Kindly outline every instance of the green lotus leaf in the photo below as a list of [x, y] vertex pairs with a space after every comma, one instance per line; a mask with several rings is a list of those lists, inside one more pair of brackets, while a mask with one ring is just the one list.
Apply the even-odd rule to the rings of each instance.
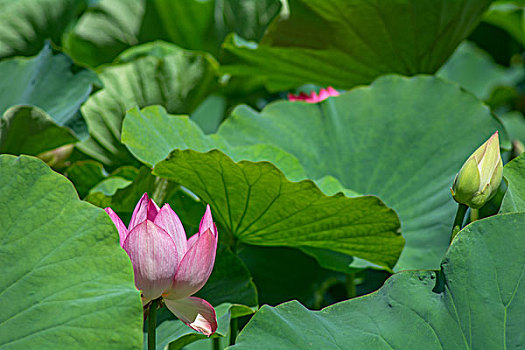
[[131, 262], [119, 244], [117, 230], [108, 215], [102, 210], [79, 200], [75, 190], [67, 179], [53, 171], [38, 159], [25, 156], [0, 155], [0, 222], [2, 222], [0, 256], [0, 264], [4, 267], [0, 287], [0, 305], [2, 312], [0, 319], [0, 345], [1, 349], [92, 348], [95, 343], [98, 349], [113, 349], [138, 348], [142, 343], [142, 305], [139, 293], [134, 286]]
[[387, 280], [382, 288], [369, 295], [332, 305], [320, 311], [310, 311], [294, 300], [276, 307], [263, 306], [243, 329], [231, 350], [290, 349], [400, 349], [450, 350], [461, 349], [518, 349], [524, 344], [522, 326], [525, 321], [525, 289], [523, 268], [525, 264], [523, 228], [525, 224], [525, 212], [495, 216], [475, 222], [462, 230], [452, 244], [441, 265], [441, 271], [405, 271], [397, 274]]
[[155, 104], [162, 104], [170, 113], [190, 113], [197, 107], [216, 86], [216, 76], [217, 64], [211, 56], [183, 50], [173, 45], [161, 42], [154, 42], [130, 49], [122, 54], [122, 63], [101, 68], [100, 78], [104, 84], [104, 88], [90, 97], [81, 109], [87, 121], [91, 136], [87, 141], [78, 145], [79, 150], [112, 169], [125, 164], [136, 165], [136, 161], [133, 157], [120, 142], [122, 120], [127, 110], [133, 107], [143, 107]]
[[522, 154], [505, 165], [503, 171], [503, 175], [507, 182], [507, 190], [501, 206], [500, 212], [504, 213], [515, 212], [525, 212], [525, 153]]
[[383, 0], [373, 2], [366, 0], [289, 0], [289, 10], [272, 22], [259, 45], [231, 36], [223, 43], [226, 52], [224, 72], [237, 76], [264, 77], [268, 88], [272, 91], [285, 90], [309, 83], [345, 89], [361, 84], [368, 84], [379, 76], [389, 73], [412, 75], [419, 73], [434, 73], [447, 59], [459, 44], [475, 27], [491, 1], [483, 0], [473, 2], [468, 0], [423, 0], [419, 1], [401, 0], [397, 1]]
[[21, 55], [28, 56], [36, 54], [41, 50], [44, 45], [46, 40], [50, 39], [56, 44], [60, 44], [61, 40], [61, 36], [68, 25], [77, 17], [78, 17], [86, 5], [87, 0], [0, 0], [0, 10], [0, 59], [2, 58]]
[[279, 11], [281, 4], [279, 0], [188, 0], [182, 1], [160, 0], [100, 0], [87, 11], [66, 36], [64, 41], [66, 51], [77, 61], [92, 67], [111, 62], [123, 51], [134, 45], [157, 40], [164, 40], [191, 50], [207, 51], [215, 55], [219, 54], [220, 46], [226, 34], [233, 31], [248, 39], [259, 39], [269, 23]]
[[[186, 117], [169, 115], [161, 107], [151, 106], [140, 111], [135, 109], [129, 111], [124, 121], [122, 141], [138, 159], [149, 165], [155, 165], [153, 174], [183, 185], [212, 206], [215, 217], [228, 232], [241, 242], [255, 245], [323, 248], [369, 260], [381, 266], [392, 267], [403, 245], [403, 239], [399, 236], [397, 215], [383, 204], [379, 198], [373, 196], [345, 197], [341, 192], [330, 197], [321, 192], [314, 182], [305, 179], [304, 170], [295, 157], [274, 146], [254, 145], [247, 147], [231, 147], [217, 135], [206, 136], [195, 123]], [[179, 149], [172, 152], [168, 160], [162, 161], [174, 149]], [[147, 135], [157, 135], [153, 139]]]
[[396, 269], [437, 268], [449, 242], [451, 219], [457, 209], [449, 190], [455, 176], [468, 156], [496, 131], [500, 130], [503, 148], [509, 145], [504, 128], [485, 105], [469, 93], [462, 91], [458, 85], [430, 76], [402, 77], [392, 75], [381, 77], [368, 87], [360, 87], [318, 104], [282, 101], [270, 104], [259, 113], [246, 106], [237, 107], [219, 129], [217, 136], [232, 146], [243, 147], [261, 143], [274, 145], [295, 156], [304, 167], [308, 178], [317, 180], [329, 174], [339, 180], [343, 187], [360, 193], [377, 195], [399, 214], [406, 245]]
[[496, 64], [490, 55], [477, 47], [472, 42], [464, 42], [458, 48], [442, 68], [438, 71], [437, 76], [459, 83], [463, 87], [474, 94], [479, 98], [486, 101], [496, 87], [510, 87], [515, 85], [525, 77], [525, 72], [522, 67], [516, 66], [509, 68]]
[[483, 21], [501, 28], [510, 34], [515, 40], [525, 46], [525, 3], [521, 0], [499, 0], [493, 2], [489, 9], [483, 18]]
[[[20, 148], [32, 155], [55, 148], [66, 143], [72, 143], [87, 136], [87, 126], [80, 112], [80, 106], [88, 97], [98, 79], [94, 72], [74, 65], [70, 58], [61, 53], [54, 52], [47, 44], [37, 56], [28, 58], [14, 58], [0, 62], [0, 75], [2, 79], [0, 83], [0, 114], [5, 114], [1, 119], [11, 119], [3, 123], [2, 134], [12, 139], [18, 139], [17, 143]], [[39, 107], [45, 113], [23, 109], [24, 116], [14, 116], [15, 112], [7, 113], [8, 109], [19, 105], [25, 105]], [[37, 133], [46, 134], [51, 130], [62, 135], [56, 139], [52, 137], [40, 137], [38, 141], [26, 139]], [[20, 147], [21, 143], [33, 143], [37, 150]], [[17, 125], [16, 129], [4, 130], [8, 123], [11, 128]], [[31, 131], [29, 135], [24, 134], [24, 127]], [[65, 138], [64, 134], [73, 134]]]
[[43, 152], [51, 150], [64, 145], [76, 142], [77, 138], [70, 129], [59, 125], [45, 112], [37, 107], [25, 106], [14, 106], [6, 111], [0, 119], [0, 153], [38, 155]]

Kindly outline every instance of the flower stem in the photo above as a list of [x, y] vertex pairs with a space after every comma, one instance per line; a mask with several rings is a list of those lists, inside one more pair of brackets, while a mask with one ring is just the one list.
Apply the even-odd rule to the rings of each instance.
[[157, 307], [159, 303], [159, 299], [157, 299], [152, 301], [150, 306], [148, 318], [148, 350], [155, 350], [156, 348], [156, 315]]
[[212, 349], [215, 350], [221, 350], [220, 343], [220, 338], [212, 338]]
[[472, 222], [478, 220], [479, 220], [479, 210], [477, 209], [472, 209], [471, 207], [470, 216], [470, 222]]
[[461, 230], [465, 215], [468, 208], [468, 206], [460, 203], [458, 206], [457, 212], [454, 221], [452, 229], [451, 234], [450, 242], [452, 242], [455, 237], [460, 230]]
[[168, 180], [164, 178], [157, 177], [156, 176], [154, 185], [155, 187], [154, 191], [152, 195], [152, 199], [159, 205], [164, 202], [166, 195], [168, 191]]
[[238, 328], [238, 322], [237, 318], [232, 318], [230, 321], [230, 340], [229, 345], [234, 345], [236, 340]]

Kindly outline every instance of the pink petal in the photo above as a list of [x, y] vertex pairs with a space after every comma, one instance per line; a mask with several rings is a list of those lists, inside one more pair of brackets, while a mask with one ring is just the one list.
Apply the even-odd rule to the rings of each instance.
[[132, 215], [130, 222], [128, 226], [128, 230], [131, 231], [133, 228], [147, 219], [153, 221], [159, 210], [159, 209], [155, 202], [149, 199], [147, 194], [145, 192], [137, 204]]
[[164, 299], [164, 301], [168, 309], [176, 316], [187, 325], [193, 329], [204, 334], [209, 337], [217, 330], [217, 321], [214, 308], [206, 301], [202, 299], [194, 297], [188, 297], [188, 298], [176, 300]]
[[150, 199], [148, 204], [147, 213], [147, 219], [153, 222], [160, 209], [156, 203], [151, 199]]
[[217, 240], [214, 234], [209, 230], [200, 235], [195, 243], [187, 252], [180, 262], [171, 287], [166, 297], [170, 299], [180, 299], [185, 298], [199, 291], [205, 284], [212, 272], [215, 259], [217, 244]]
[[297, 101], [300, 99], [294, 95], [290, 93], [288, 95], [288, 100], [291, 101]]
[[215, 225], [213, 221], [213, 216], [212, 218], [211, 210], [209, 205], [207, 205], [205, 212], [205, 213], [202, 218], [199, 227], [199, 234], [203, 234], [206, 230], [210, 229], [215, 236], [217, 236], [217, 230]]
[[104, 209], [110, 217], [113, 222], [117, 228], [118, 229], [120, 245], [122, 246], [128, 234], [128, 231], [126, 227], [122, 221], [119, 217], [110, 207]]
[[332, 87], [330, 85], [326, 90], [329, 94], [331, 96], [338, 96], [339, 94], [339, 92]]
[[187, 240], [184, 228], [179, 218], [175, 212], [171, 208], [169, 204], [165, 204], [160, 210], [154, 220], [155, 224], [165, 230], [172, 238], [176, 247], [177, 255], [181, 260], [184, 255], [188, 249], [187, 244]]
[[190, 237], [187, 242], [187, 246], [188, 250], [191, 249], [199, 237], [200, 236], [199, 233], [196, 233]]
[[123, 245], [124, 250], [128, 253], [132, 263], [135, 277], [135, 284], [138, 289], [142, 291], [144, 298], [149, 299], [155, 299], [161, 296], [164, 291], [168, 290], [172, 283], [177, 266], [178, 259], [175, 244], [169, 234], [149, 220], [146, 220], [139, 224], [132, 230], [129, 233]]
[[327, 90], [323, 89], [321, 89], [319, 93], [318, 101], [322, 101], [328, 98], [330, 95]]
[[303, 92], [302, 92], [297, 95], [289, 94], [288, 95], [289, 101], [306, 101], [309, 99], [309, 95]]
[[315, 91], [312, 90], [309, 95], [308, 98], [305, 99], [306, 102], [312, 103], [316, 103], [320, 100], [319, 99]]

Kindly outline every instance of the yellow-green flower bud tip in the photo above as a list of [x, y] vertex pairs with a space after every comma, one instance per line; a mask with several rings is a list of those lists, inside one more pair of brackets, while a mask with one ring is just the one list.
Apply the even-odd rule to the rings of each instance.
[[502, 180], [502, 173], [503, 167], [500, 152], [498, 132], [496, 132], [470, 156], [464, 164], [455, 178], [451, 189], [454, 200], [459, 203], [465, 204], [470, 207], [476, 209], [481, 207], [494, 196]]

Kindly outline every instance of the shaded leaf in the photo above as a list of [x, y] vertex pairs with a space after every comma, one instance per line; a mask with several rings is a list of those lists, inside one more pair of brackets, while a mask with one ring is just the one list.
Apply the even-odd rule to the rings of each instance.
[[89, 98], [81, 109], [88, 123], [91, 139], [77, 146], [81, 151], [107, 166], [112, 168], [125, 164], [135, 165], [136, 161], [133, 157], [120, 142], [122, 120], [127, 110], [135, 106], [142, 107], [154, 104], [160, 104], [164, 106], [172, 113], [190, 113], [198, 106], [215, 87], [216, 81], [216, 69], [217, 63], [208, 55], [186, 51], [172, 45], [160, 42], [156, 42], [133, 48], [122, 54], [125, 59], [125, 63], [105, 67], [99, 75], [104, 84], [104, 88]]
[[71, 32], [66, 37], [65, 44], [66, 50], [77, 61], [93, 67], [113, 61], [119, 53], [134, 45], [157, 40], [164, 40], [191, 50], [206, 51], [218, 56], [222, 41], [227, 33], [234, 31], [249, 39], [259, 39], [268, 24], [280, 9], [280, 0], [188, 0], [182, 1], [160, 0], [101, 0], [84, 14]]
[[313, 258], [306, 255], [296, 249], [285, 247], [262, 247], [246, 245], [242, 245], [238, 250], [238, 254], [248, 268], [252, 276], [258, 292], [259, 304], [276, 305], [291, 299], [298, 299], [303, 303], [312, 307], [316, 305], [321, 297], [317, 295], [317, 292], [328, 278], [334, 278], [335, 273], [322, 268], [319, 265]]
[[481, 99], [486, 100], [491, 96], [491, 92], [497, 87], [504, 86], [513, 86], [525, 77], [525, 72], [522, 67], [515, 67], [509, 68], [497, 65], [491, 57], [485, 52], [469, 42], [464, 42], [458, 48], [452, 56], [438, 72], [437, 76], [459, 83], [463, 87]]
[[0, 58], [22, 55], [29, 56], [38, 53], [44, 45], [46, 39], [50, 39], [56, 44], [60, 44], [62, 34], [68, 25], [81, 13], [85, 6], [87, 0], [0, 0], [0, 10]]
[[391, 73], [410, 75], [421, 73], [434, 73], [454, 51], [457, 46], [474, 28], [491, 1], [487, 0], [478, 1], [426, 0], [417, 1], [403, 0], [396, 1], [384, 0], [371, 2], [367, 0], [289, 0], [289, 12], [274, 20], [257, 47], [232, 36], [225, 41], [224, 48], [227, 53], [224, 72], [241, 76], [264, 76], [267, 81], [267, 88], [273, 91], [285, 90], [309, 83], [340, 88], [349, 88], [356, 85], [369, 83], [380, 75]]
[[36, 107], [24, 106], [14, 106], [6, 111], [0, 119], [0, 153], [37, 155], [43, 152], [51, 150], [66, 144], [74, 143], [78, 140], [71, 130], [65, 127], [60, 126], [46, 113], [42, 110]]
[[[27, 105], [36, 106], [47, 112], [52, 119], [57, 125], [69, 128], [81, 138], [87, 136], [87, 130], [85, 122], [79, 112], [81, 104], [87, 99], [92, 90], [93, 84], [98, 80], [95, 73], [86, 69], [75, 66], [69, 57], [61, 53], [54, 53], [47, 44], [37, 56], [29, 58], [15, 58], [0, 62], [0, 75], [2, 79], [0, 83], [0, 89], [2, 93], [0, 97], [0, 113], [2, 114], [9, 108], [15, 105]], [[24, 137], [20, 133], [17, 137]]]
[[493, 3], [483, 18], [483, 21], [504, 29], [520, 43], [525, 46], [525, 2], [518, 0], [500, 0]]
[[88, 194], [89, 190], [106, 177], [103, 167], [100, 163], [93, 161], [81, 161], [75, 163], [68, 168], [65, 175], [67, 176], [74, 185], [78, 193], [80, 198], [84, 198]]

